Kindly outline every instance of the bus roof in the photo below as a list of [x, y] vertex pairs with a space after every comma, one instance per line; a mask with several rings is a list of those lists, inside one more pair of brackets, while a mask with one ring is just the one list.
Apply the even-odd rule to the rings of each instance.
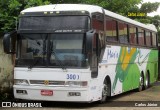
[[[47, 5], [34, 7], [28, 8], [22, 11], [21, 12], [21, 13], [30, 12], [45, 12], [48, 11], [46, 12], [50, 11], [48, 12], [53, 11], [88, 11], [90, 13], [98, 12], [103, 13], [102, 9], [103, 8], [95, 5], [78, 4], [56, 4], [54, 5]], [[105, 9], [104, 8], [105, 14], [106, 15], [119, 20], [122, 21], [124, 21], [131, 24], [147, 29], [152, 31], [157, 32], [157, 31], [156, 27], [152, 24], [148, 24], [148, 25], [141, 23], [131, 19], [118, 14], [112, 12]]]

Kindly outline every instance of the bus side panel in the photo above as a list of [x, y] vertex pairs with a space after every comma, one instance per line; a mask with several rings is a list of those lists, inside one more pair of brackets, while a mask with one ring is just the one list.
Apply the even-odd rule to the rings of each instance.
[[150, 54], [149, 55], [148, 62], [146, 70], [146, 73], [148, 69], [149, 70], [150, 78], [150, 83], [153, 83], [157, 80], [158, 76], [158, 50], [151, 50]]
[[156, 59], [157, 57], [156, 51], [150, 50], [151, 49], [138, 48], [128, 47], [122, 46], [124, 47], [118, 46], [107, 46], [105, 50], [105, 51], [102, 62], [100, 65], [106, 65], [105, 69], [102, 71], [105, 71], [101, 74], [105, 74], [103, 77], [109, 76], [111, 79], [111, 96], [134, 89], [139, 87], [139, 82], [141, 73], [143, 73], [145, 79], [145, 74], [147, 69], [149, 68], [149, 70], [154, 72], [155, 74], [151, 75], [151, 82], [154, 82], [157, 77], [157, 61], [154, 66], [152, 63], [148, 63], [148, 61], [153, 63], [153, 59]]
[[125, 47], [121, 47], [121, 49], [119, 55], [118, 63], [116, 67], [116, 74], [113, 85], [113, 91], [116, 85], [116, 81], [119, 80], [122, 84], [122, 91], [125, 92], [133, 89], [138, 87], [139, 83], [140, 72], [142, 67], [139, 67], [136, 62], [137, 60], [138, 50], [137, 48]]
[[112, 86], [114, 82], [114, 79], [116, 75], [116, 66], [118, 62], [119, 53], [120, 51], [120, 47], [116, 46], [108, 46], [110, 45], [106, 46], [106, 48], [103, 56], [102, 61], [100, 64], [101, 68], [99, 70], [99, 77], [101, 77], [100, 80], [101, 78], [100, 84], [103, 84], [104, 80], [107, 77], [105, 76], [109, 76], [109, 77], [111, 81], [111, 96], [115, 95], [116, 94], [122, 93], [122, 83], [118, 80], [116, 80], [116, 84], [114, 85], [114, 89]]
[[[131, 90], [139, 87], [140, 76], [143, 72], [144, 78], [145, 76], [145, 74], [148, 63], [149, 56], [151, 52], [151, 50], [149, 49], [139, 48], [123, 47], [122, 46], [121, 51], [122, 51], [119, 58], [119, 62], [121, 63], [121, 68], [117, 71], [122, 71], [122, 73], [124, 74], [120, 75], [123, 79], [123, 85], [122, 89], [123, 87], [123, 92]], [[121, 74], [119, 73], [117, 72], [117, 74]], [[145, 80], [145, 78], [143, 79]]]
[[125, 92], [133, 89], [138, 88], [139, 84], [140, 71], [137, 65], [135, 63], [133, 64], [129, 64], [130, 68], [128, 71], [128, 74], [127, 74], [125, 79], [123, 83], [123, 92]]

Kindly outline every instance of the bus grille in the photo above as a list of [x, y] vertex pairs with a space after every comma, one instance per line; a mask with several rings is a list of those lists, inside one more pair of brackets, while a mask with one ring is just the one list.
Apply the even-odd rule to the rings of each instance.
[[46, 85], [57, 86], [64, 86], [65, 85], [65, 81], [59, 81], [45, 80], [30, 80], [30, 84], [33, 85], [44, 85], [48, 86]]

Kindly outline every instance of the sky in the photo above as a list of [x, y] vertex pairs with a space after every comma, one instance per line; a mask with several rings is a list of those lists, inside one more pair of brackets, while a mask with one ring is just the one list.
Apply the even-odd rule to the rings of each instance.
[[[160, 5], [156, 12], [148, 13], [148, 16], [160, 15]], [[155, 2], [160, 2], [160, 0], [143, 0], [143, 3], [148, 2], [152, 2], [150, 3]]]

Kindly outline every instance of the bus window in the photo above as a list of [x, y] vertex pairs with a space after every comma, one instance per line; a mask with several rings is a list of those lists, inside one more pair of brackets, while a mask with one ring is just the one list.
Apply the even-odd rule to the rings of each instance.
[[102, 30], [103, 31], [104, 30], [103, 21], [103, 14], [99, 14], [98, 12], [98, 14], [96, 13], [92, 15], [92, 27], [93, 29]]
[[140, 45], [144, 45], [144, 30], [140, 28], [138, 28], [138, 44]]
[[135, 27], [131, 25], [129, 27], [129, 32], [130, 36], [129, 34], [130, 38], [128, 39], [130, 39], [130, 43], [133, 44], [137, 44], [137, 40], [136, 27]]
[[152, 33], [152, 46], [156, 47], [154, 46], [156, 46], [156, 42], [157, 38], [156, 37], [156, 33]]
[[113, 42], [118, 41], [117, 34], [116, 24], [117, 24], [115, 20], [112, 19], [107, 17], [106, 20], [106, 29], [107, 41], [109, 41]]
[[147, 46], [151, 46], [151, 35], [149, 31], [146, 31], [145, 36], [146, 34], [146, 44]]
[[120, 43], [128, 43], [128, 39], [127, 30], [127, 24], [123, 23], [124, 22], [119, 22], [118, 24], [119, 38]]

